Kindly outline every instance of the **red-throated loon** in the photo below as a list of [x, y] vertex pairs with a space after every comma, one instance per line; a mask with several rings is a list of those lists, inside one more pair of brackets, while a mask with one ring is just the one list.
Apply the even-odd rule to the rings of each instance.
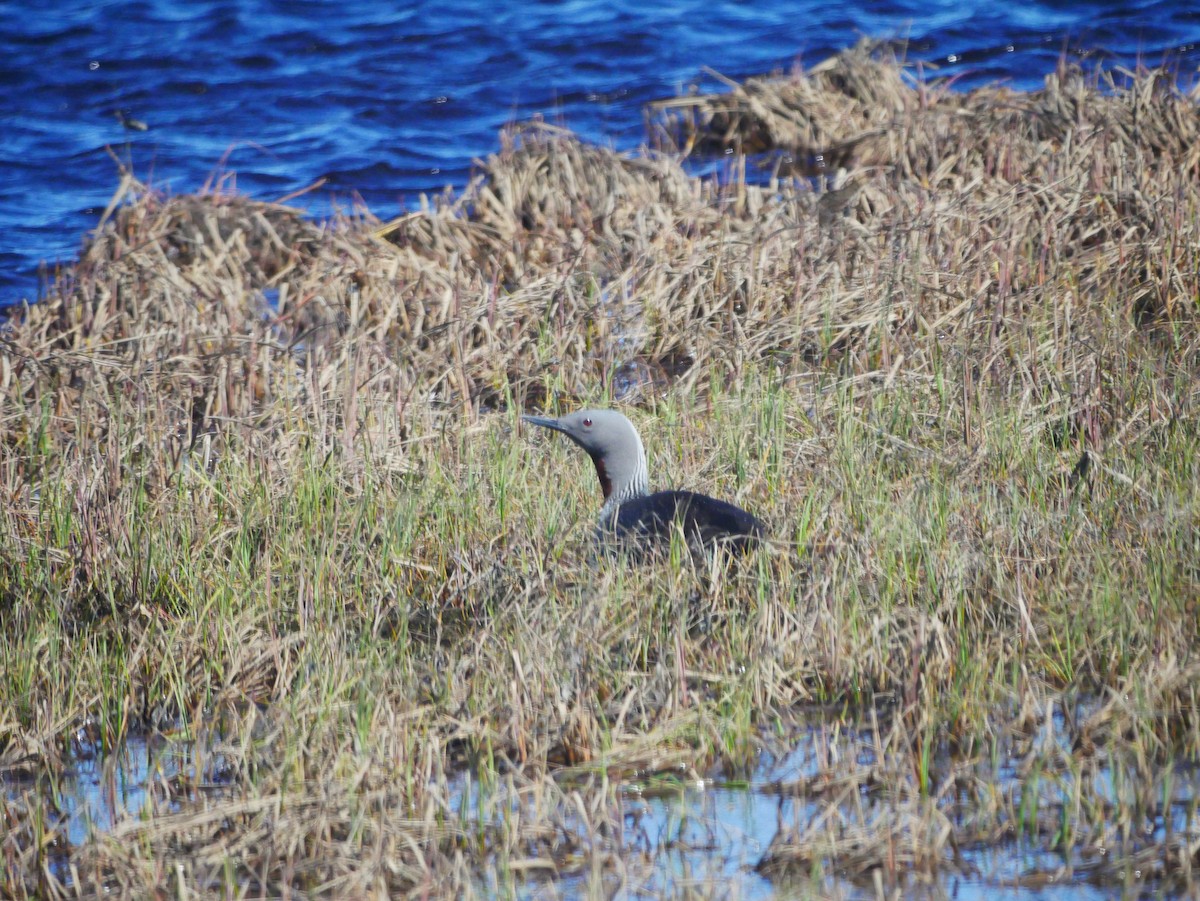
[[689, 544], [697, 542], [702, 546], [727, 545], [739, 551], [746, 550], [765, 536], [766, 528], [760, 520], [735, 505], [701, 494], [685, 491], [648, 492], [648, 465], [643, 444], [633, 424], [621, 413], [610, 410], [583, 410], [558, 418], [523, 416], [525, 422], [564, 433], [586, 451], [594, 463], [604, 497], [599, 526], [601, 533], [624, 539], [651, 543], [668, 540], [674, 523], [679, 523]]

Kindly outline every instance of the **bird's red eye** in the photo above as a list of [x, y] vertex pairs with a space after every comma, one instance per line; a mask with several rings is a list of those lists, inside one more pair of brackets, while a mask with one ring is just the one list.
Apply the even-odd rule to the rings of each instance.
[[592, 418], [585, 418], [583, 421], [583, 425], [590, 428], [593, 424]]

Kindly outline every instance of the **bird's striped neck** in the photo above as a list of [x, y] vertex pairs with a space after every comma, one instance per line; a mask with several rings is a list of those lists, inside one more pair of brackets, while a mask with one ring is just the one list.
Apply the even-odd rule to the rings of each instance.
[[609, 473], [604, 461], [596, 460], [596, 467], [606, 499], [601, 511], [601, 521], [606, 523], [611, 521], [620, 505], [631, 499], [648, 495], [648, 465], [644, 449], [638, 438], [633, 468], [621, 473]]

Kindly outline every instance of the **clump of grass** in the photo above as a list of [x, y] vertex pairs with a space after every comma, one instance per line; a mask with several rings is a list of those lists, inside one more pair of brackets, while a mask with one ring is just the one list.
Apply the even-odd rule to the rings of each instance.
[[[841, 140], [834, 127], [866, 84], [891, 93], [889, 129], [846, 157], [853, 197], [790, 181], [767, 187], [690, 178], [672, 156], [622, 157], [546, 127], [514, 131], [463, 193], [386, 225], [364, 213], [316, 226], [289, 209], [216, 193], [164, 199], [129, 179], [77, 265], [0, 340], [0, 767], [51, 782], [80, 747], [114, 748], [135, 729], [175, 733], [197, 756], [155, 789], [146, 810], [79, 848], [68, 846], [45, 786], [6, 797], [5, 894], [289, 892], [466, 894], [534, 873], [582, 874], [602, 891], [620, 847], [622, 782], [649, 773], [753, 775], [762, 742], [786, 742], [819, 705], [870, 734], [870, 754], [829, 759], [812, 781], [787, 788], [829, 801], [820, 821], [783, 825], [761, 868], [777, 875], [841, 870], [893, 889], [913, 875], [963, 869], [972, 843], [1032, 840], [1077, 863], [1104, 847], [1103, 879], [1163, 851], [1162, 885], [1194, 886], [1195, 824], [1134, 840], [1147, 815], [1165, 810], [1172, 762], [1200, 751], [1195, 682], [1198, 529], [1196, 143], [1163, 138], [1180, 100], [1152, 73], [1110, 92], [1061, 77], [1039, 96], [926, 93], [902, 86], [899, 69], [852, 50], [802, 82], [754, 82], [723, 102], [805, 110], [813, 134]], [[598, 499], [588, 471], [569, 447], [529, 439], [516, 420], [522, 407], [608, 401], [620, 400], [643, 429], [657, 482], [733, 497], [772, 524], [774, 546], [737, 563], [672, 557], [651, 568], [596, 557], [589, 541]], [[1144, 133], [1117, 127], [1135, 110]]]

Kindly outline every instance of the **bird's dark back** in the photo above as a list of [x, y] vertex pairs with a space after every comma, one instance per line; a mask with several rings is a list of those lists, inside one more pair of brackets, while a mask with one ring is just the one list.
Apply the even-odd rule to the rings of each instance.
[[751, 514], [735, 505], [704, 495], [685, 491], [663, 491], [626, 501], [618, 508], [612, 527], [619, 538], [650, 544], [668, 540], [674, 523], [679, 523], [688, 542], [697, 542], [704, 546], [728, 546], [734, 550], [743, 551], [757, 544], [766, 534], [765, 525]]

